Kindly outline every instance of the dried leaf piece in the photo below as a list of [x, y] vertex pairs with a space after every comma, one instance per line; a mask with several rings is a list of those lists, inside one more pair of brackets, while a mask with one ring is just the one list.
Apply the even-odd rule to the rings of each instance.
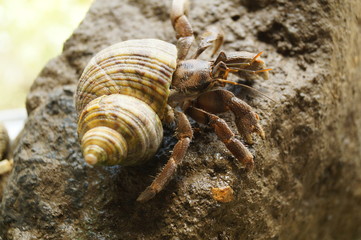
[[216, 201], [226, 203], [230, 202], [234, 200], [234, 193], [233, 189], [229, 186], [225, 186], [227, 187], [216, 188], [212, 188], [211, 190], [212, 192], [212, 196]]

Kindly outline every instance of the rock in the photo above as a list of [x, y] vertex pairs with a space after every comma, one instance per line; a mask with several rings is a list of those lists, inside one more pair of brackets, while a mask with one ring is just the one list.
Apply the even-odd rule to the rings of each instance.
[[[78, 78], [87, 62], [96, 52], [109, 45], [122, 40], [138, 38], [157, 38], [176, 43], [168, 16], [170, 1], [121, 1], [99, 0], [94, 2], [83, 22], [66, 43], [62, 55], [49, 62], [34, 83], [26, 101], [29, 117], [14, 154], [14, 169], [10, 177], [1, 203], [0, 236], [4, 239], [338, 239], [361, 239], [361, 162], [361, 91], [361, 54], [360, 22], [361, 3], [357, 1], [292, 1], [276, 0], [240, 1], [234, 0], [194, 1], [189, 15], [196, 34], [201, 33], [208, 24], [217, 22], [224, 27], [226, 34], [225, 50], [265, 51], [264, 60], [274, 68], [268, 81], [256, 81], [253, 86], [270, 96], [275, 102], [238, 87], [229, 88], [256, 109], [267, 134], [266, 140], [258, 140], [250, 148], [255, 157], [255, 170], [248, 174], [233, 163], [234, 159], [208, 128], [194, 124], [199, 129], [179, 171], [164, 191], [145, 204], [135, 202], [136, 197], [150, 182], [165, 162], [174, 143], [172, 129], [167, 129], [161, 151], [149, 164], [134, 168], [110, 167], [90, 167], [84, 163], [77, 140], [73, 96]], [[229, 185], [234, 191], [235, 199], [228, 203], [219, 203], [212, 198], [211, 189]], [[222, 114], [227, 122], [235, 129], [231, 114]]]

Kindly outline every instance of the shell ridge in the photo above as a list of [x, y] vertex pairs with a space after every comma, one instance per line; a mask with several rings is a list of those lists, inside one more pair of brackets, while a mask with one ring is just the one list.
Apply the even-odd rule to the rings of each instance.
[[[125, 166], [140, 164], [155, 154], [161, 144], [163, 136], [162, 120], [166, 107], [173, 73], [176, 68], [177, 49], [174, 45], [160, 40], [148, 39], [124, 41], [104, 49], [94, 56], [86, 67], [80, 78], [76, 95], [77, 102], [76, 106], [78, 113], [78, 134], [82, 144], [83, 153], [86, 161], [92, 164], [120, 164]], [[123, 155], [118, 159], [113, 158], [114, 154]]]

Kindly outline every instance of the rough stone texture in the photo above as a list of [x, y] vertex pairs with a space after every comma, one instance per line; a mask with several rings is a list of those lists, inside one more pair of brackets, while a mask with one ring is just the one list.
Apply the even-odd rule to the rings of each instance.
[[[0, 235], [3, 239], [253, 239], [361, 239], [361, 112], [361, 54], [361, 1], [312, 0], [300, 1], [268, 0], [232, 0], [194, 1], [189, 17], [197, 35], [209, 24], [219, 22], [227, 34], [224, 50], [265, 51], [265, 61], [274, 68], [268, 81], [256, 81], [253, 86], [269, 95], [275, 103], [238, 87], [230, 89], [246, 100], [259, 112], [268, 138], [262, 142], [259, 138], [251, 149], [255, 156], [255, 170], [248, 174], [232, 163], [234, 159], [208, 128], [192, 123], [198, 128], [192, 145], [175, 179], [156, 198], [145, 204], [135, 203], [136, 196], [148, 185], [164, 163], [173, 144], [172, 129], [167, 129], [163, 147], [153, 161], [140, 168], [103, 167], [93, 168], [84, 164], [77, 141], [73, 96], [77, 79], [90, 57], [103, 48], [118, 41], [137, 38], [156, 38], [176, 42], [168, 17], [169, 1], [148, 0], [144, 1], [99, 0], [94, 3], [83, 22], [65, 44], [63, 54], [49, 62], [34, 83], [27, 99], [29, 117], [15, 152], [15, 165], [1, 204]], [[235, 190], [235, 200], [229, 203], [219, 203], [212, 199], [210, 188], [230, 185]], [[231, 114], [222, 114], [228, 122], [235, 130]]]

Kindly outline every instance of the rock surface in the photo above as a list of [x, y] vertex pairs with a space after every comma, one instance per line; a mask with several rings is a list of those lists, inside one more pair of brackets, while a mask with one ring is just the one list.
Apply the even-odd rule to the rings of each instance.
[[[140, 0], [126, 1], [96, 0], [84, 20], [65, 44], [63, 54], [48, 63], [33, 84], [27, 100], [29, 117], [14, 154], [15, 165], [1, 203], [0, 238], [8, 239], [223, 239], [361, 239], [361, 115], [361, 37], [361, 5], [359, 1], [313, 0], [299, 1], [269, 0], [240, 0], [194, 1], [190, 13], [190, 19], [197, 36], [208, 25], [216, 22], [223, 26], [226, 33], [225, 50], [265, 51], [265, 61], [274, 68], [268, 81], [256, 81], [253, 86], [269, 95], [274, 102], [237, 87], [230, 89], [251, 104], [260, 115], [267, 135], [267, 140], [259, 140], [250, 148], [255, 157], [255, 169], [250, 174], [236, 167], [230, 154], [207, 127], [194, 125], [199, 128], [177, 176], [156, 198], [145, 204], [135, 202], [136, 197], [150, 182], [165, 162], [174, 142], [172, 129], [167, 129], [161, 151], [149, 164], [136, 168], [108, 167], [90, 167], [84, 163], [77, 140], [73, 96], [78, 78], [87, 62], [97, 51], [118, 41], [137, 38], [157, 38], [176, 43], [168, 15], [170, 1]], [[211, 188], [232, 186], [236, 200], [222, 204], [212, 199]], [[222, 114], [228, 123], [235, 129], [231, 114]]]

